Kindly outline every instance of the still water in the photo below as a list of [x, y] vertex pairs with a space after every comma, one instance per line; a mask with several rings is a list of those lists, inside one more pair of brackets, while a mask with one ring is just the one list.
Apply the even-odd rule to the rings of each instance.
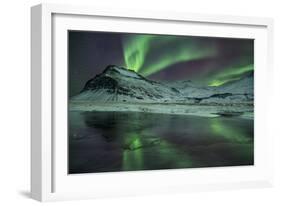
[[100, 172], [123, 171], [165, 169], [228, 166], [252, 165], [254, 161], [253, 152], [253, 120], [236, 117], [203, 117], [183, 115], [161, 114], [130, 112], [69, 112], [69, 173], [87, 173]]

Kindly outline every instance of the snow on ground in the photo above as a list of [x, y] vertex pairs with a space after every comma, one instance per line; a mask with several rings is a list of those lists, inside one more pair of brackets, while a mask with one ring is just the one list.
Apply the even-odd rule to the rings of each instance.
[[176, 104], [168, 104], [146, 103], [136, 103], [132, 104], [126, 103], [96, 103], [98, 102], [92, 103], [87, 101], [81, 102], [83, 101], [71, 101], [69, 107], [69, 111], [104, 111], [133, 112], [160, 113], [170, 114], [187, 115], [204, 116], [209, 117], [213, 117], [220, 116], [220, 114], [241, 113], [241, 117], [246, 118], [253, 119], [253, 105], [236, 104], [238, 105], [198, 105]]

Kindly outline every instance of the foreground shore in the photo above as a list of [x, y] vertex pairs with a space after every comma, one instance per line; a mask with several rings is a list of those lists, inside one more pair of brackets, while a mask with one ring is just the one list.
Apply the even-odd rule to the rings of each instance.
[[170, 114], [187, 115], [204, 116], [208, 117], [227, 116], [238, 116], [249, 119], [253, 119], [253, 112], [254, 108], [253, 105], [246, 104], [224, 105], [206, 105], [184, 104], [171, 104], [149, 103], [116, 103], [118, 102], [110, 103], [104, 103], [84, 101], [70, 101], [69, 104], [69, 111], [117, 111], [121, 112], [124, 111], [136, 112], [155, 113]]

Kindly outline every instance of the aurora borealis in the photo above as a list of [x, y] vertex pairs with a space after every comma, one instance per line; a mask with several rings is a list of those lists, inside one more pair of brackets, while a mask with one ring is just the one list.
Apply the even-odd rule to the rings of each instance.
[[124, 36], [122, 40], [126, 67], [133, 70], [146, 76], [156, 73], [173, 65], [177, 63], [208, 57], [215, 56], [216, 52], [214, 44], [210, 44], [206, 45], [201, 43], [197, 39], [189, 38], [185, 38], [184, 42], [181, 37], [170, 36], [144, 35], [138, 35], [140, 34], [132, 35], [129, 34]]
[[150, 79], [161, 81], [190, 80], [204, 85], [213, 86], [218, 86], [230, 81], [239, 79], [250, 72], [254, 70], [254, 40], [250, 39], [218, 38], [204, 37], [182, 36], [155, 35], [147, 34], [110, 33], [105, 32], [69, 31], [68, 37], [69, 49], [68, 53], [69, 75], [69, 79], [71, 83], [69, 86], [69, 94], [72, 96], [80, 92], [85, 82], [90, 78], [102, 72], [107, 65], [112, 64], [122, 66], [135, 71]]

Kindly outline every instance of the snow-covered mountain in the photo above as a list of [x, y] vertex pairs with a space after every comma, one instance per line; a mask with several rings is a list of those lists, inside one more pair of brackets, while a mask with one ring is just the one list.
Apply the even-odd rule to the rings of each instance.
[[192, 82], [193, 81], [188, 80], [185, 80], [181, 81], [177, 81], [165, 83], [168, 85], [178, 90], [183, 96], [191, 98], [203, 98], [208, 97], [214, 94], [215, 92], [215, 91], [213, 87], [206, 87], [197, 85]]
[[209, 98], [203, 98], [201, 102], [202, 104], [215, 103], [225, 104], [234, 103], [246, 103], [253, 104], [254, 98], [254, 77], [253, 73], [250, 73], [250, 74], [238, 80], [232, 81], [222, 85], [218, 87], [213, 87], [214, 92], [213, 96], [212, 94]]
[[206, 104], [220, 104], [243, 103], [253, 103], [253, 75], [250, 75], [242, 79], [228, 83], [218, 87], [205, 87], [199, 86], [189, 81], [180, 81], [169, 83], [158, 82], [150, 80], [131, 70], [113, 65], [109, 65], [102, 73], [89, 80], [85, 85], [82, 91], [77, 95], [71, 98], [71, 101], [111, 102], [120, 102], [137, 103], [141, 102], [146, 103], [183, 103]]
[[164, 84], [159, 82], [153, 81], [147, 79], [135, 72], [122, 67], [118, 67], [114, 65], [109, 65], [102, 73], [89, 80], [79, 95], [75, 96], [70, 100], [76, 100], [106, 102], [116, 101], [119, 102], [170, 102], [176, 97], [181, 96], [179, 91]]
[[233, 81], [225, 84], [219, 87], [218, 86], [218, 91], [225, 92], [227, 92], [237, 94], [252, 94], [253, 96], [254, 90], [254, 82], [253, 73], [251, 73], [249, 74], [243, 78], [239, 80]]

